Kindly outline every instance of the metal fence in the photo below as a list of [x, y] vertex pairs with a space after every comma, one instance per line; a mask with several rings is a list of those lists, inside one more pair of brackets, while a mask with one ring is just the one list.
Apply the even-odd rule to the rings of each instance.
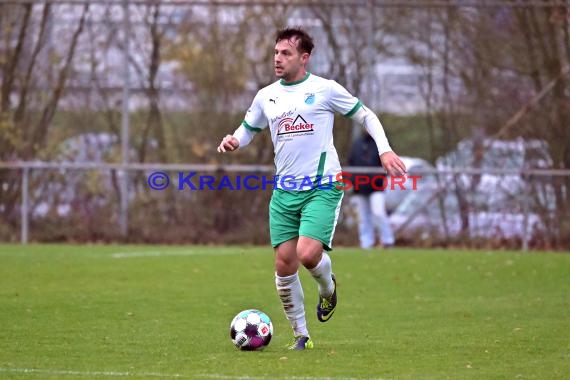
[[[20, 228], [20, 243], [25, 244], [31, 241], [101, 241], [222, 243], [228, 233], [233, 243], [263, 243], [267, 236], [267, 204], [273, 185], [259, 180], [263, 176], [272, 177], [273, 167], [265, 165], [157, 164], [130, 164], [18, 162], [0, 164], [0, 169], [21, 176], [21, 200], [18, 220], [14, 221]], [[387, 183], [385, 191], [389, 206], [391, 220], [401, 245], [465, 244], [479, 246], [495, 245], [522, 249], [552, 247], [561, 239], [561, 225], [569, 215], [558, 214], [554, 189], [570, 177], [570, 170], [485, 170], [469, 168], [438, 170], [424, 169], [414, 170], [415, 182], [407, 181], [401, 185]], [[348, 194], [339, 223], [341, 244], [356, 245], [356, 220], [358, 216], [351, 206], [350, 195], [354, 184], [345, 187]], [[127, 215], [121, 216], [120, 194], [112, 183], [123, 176], [128, 178]], [[154, 233], [127, 237], [116, 233], [130, 218], [136, 226], [126, 228], [130, 235], [140, 233], [140, 219], [147, 228], [155, 229]], [[151, 175], [159, 172], [169, 177], [171, 187], [155, 190], [150, 182]], [[481, 181], [476, 191], [471, 183], [468, 189], [457, 186], [459, 176], [471, 182], [476, 176]], [[344, 171], [353, 175], [372, 172], [370, 168], [345, 167]], [[177, 216], [171, 210], [186, 205], [190, 209]], [[460, 228], [462, 212], [467, 215], [467, 229]], [[467, 202], [463, 210], [457, 200], [461, 193]], [[222, 175], [232, 178], [224, 186], [220, 180]], [[202, 177], [208, 177], [212, 181], [203, 185]], [[81, 234], [74, 232], [66, 236], [66, 231], [83, 230]], [[211, 232], [208, 236], [200, 236], [205, 231]], [[199, 231], [195, 235], [183, 231]], [[243, 181], [249, 175], [252, 182]], [[180, 180], [188, 176], [186, 184]], [[378, 168], [377, 175], [385, 174]], [[168, 231], [174, 229], [169, 239]]]

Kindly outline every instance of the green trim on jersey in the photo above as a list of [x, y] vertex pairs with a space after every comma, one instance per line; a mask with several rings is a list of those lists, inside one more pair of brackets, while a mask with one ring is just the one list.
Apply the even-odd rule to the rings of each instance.
[[262, 129], [261, 128], [257, 128], [250, 126], [244, 119], [241, 124], [247, 129], [253, 132], [258, 133], [262, 131]]
[[282, 79], [280, 80], [280, 84], [284, 86], [290, 86], [299, 84], [305, 81], [309, 78], [310, 74], [310, 72], [306, 72], [305, 76], [301, 79], [297, 81], [293, 82], [286, 82]]
[[350, 117], [354, 115], [358, 110], [359, 109], [364, 105], [362, 103], [359, 99], [358, 102], [356, 104], [347, 114], [343, 115], [345, 117]]
[[316, 175], [316, 179], [317, 183], [319, 182], [322, 177], [324, 171], [324, 167], [326, 159], [327, 152], [322, 152], [320, 156]]

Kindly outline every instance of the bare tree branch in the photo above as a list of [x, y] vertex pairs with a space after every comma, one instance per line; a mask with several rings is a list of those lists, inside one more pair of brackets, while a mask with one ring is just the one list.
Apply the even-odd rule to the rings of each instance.
[[24, 14], [19, 33], [16, 46], [12, 54], [8, 54], [6, 62], [3, 68], [1, 93], [0, 106], [0, 112], [6, 112], [10, 107], [10, 96], [12, 92], [15, 79], [15, 73], [22, 54], [24, 45], [29, 27], [32, 8], [32, 4], [23, 5], [24, 10]]
[[83, 11], [77, 28], [73, 34], [69, 50], [67, 54], [65, 62], [59, 73], [57, 84], [53, 91], [51, 99], [44, 109], [40, 120], [33, 133], [33, 137], [29, 143], [25, 155], [29, 159], [33, 157], [33, 153], [36, 148], [36, 144], [42, 145], [45, 144], [45, 137], [56, 110], [59, 101], [65, 88], [67, 77], [71, 69], [71, 63], [75, 54], [78, 40], [83, 30], [88, 12], [89, 8], [89, 4], [87, 4], [83, 7]]

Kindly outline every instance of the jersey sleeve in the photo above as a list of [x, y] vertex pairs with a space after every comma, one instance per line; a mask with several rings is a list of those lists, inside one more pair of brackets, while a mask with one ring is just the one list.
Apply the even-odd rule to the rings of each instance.
[[263, 111], [262, 95], [261, 92], [258, 92], [255, 97], [243, 120], [242, 125], [248, 130], [256, 133], [261, 131], [266, 128], [267, 128], [268, 124], [267, 119]]
[[351, 94], [341, 85], [334, 80], [330, 80], [329, 97], [329, 104], [331, 108], [334, 112], [339, 113], [346, 117], [351, 117], [355, 113], [363, 106], [359, 99], [355, 97]]

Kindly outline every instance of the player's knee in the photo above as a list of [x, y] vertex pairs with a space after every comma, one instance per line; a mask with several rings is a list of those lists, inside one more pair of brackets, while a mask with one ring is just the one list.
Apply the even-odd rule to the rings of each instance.
[[282, 276], [286, 276], [291, 275], [297, 272], [299, 265], [299, 261], [295, 254], [285, 254], [282, 252], [278, 252], [275, 257], [275, 268], [278, 275]]
[[322, 248], [316, 249], [308, 247], [299, 247], [297, 251], [297, 256], [300, 262], [307, 268], [313, 268], [319, 263], [322, 252]]

